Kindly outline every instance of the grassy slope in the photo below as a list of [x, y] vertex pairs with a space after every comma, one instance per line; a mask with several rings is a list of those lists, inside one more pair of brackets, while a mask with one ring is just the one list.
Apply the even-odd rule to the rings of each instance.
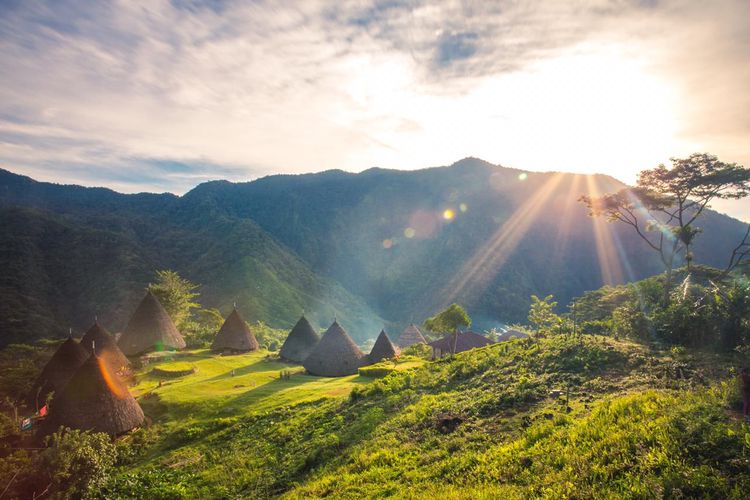
[[[274, 379], [285, 365], [256, 354], [232, 358], [213, 358], [200, 351], [178, 361], [195, 363], [198, 373], [155, 390], [159, 397], [142, 399], [145, 410], [158, 424], [125, 438], [120, 445], [126, 458], [117, 479], [105, 493], [110, 497], [138, 492], [142, 498], [309, 496], [430, 496], [451, 497], [606, 496], [646, 497], [708, 494], [739, 497], [750, 485], [750, 433], [726, 411], [727, 385], [706, 385], [726, 372], [726, 361], [715, 356], [652, 352], [641, 345], [595, 337], [580, 340], [557, 337], [488, 347], [370, 381], [355, 377], [328, 380], [294, 374], [290, 380]], [[464, 421], [451, 433], [440, 432], [438, 422], [443, 414], [459, 415]], [[570, 387], [570, 408], [548, 391]], [[137, 393], [152, 389], [156, 383], [146, 375], [136, 388]], [[353, 390], [349, 397], [330, 397]]]

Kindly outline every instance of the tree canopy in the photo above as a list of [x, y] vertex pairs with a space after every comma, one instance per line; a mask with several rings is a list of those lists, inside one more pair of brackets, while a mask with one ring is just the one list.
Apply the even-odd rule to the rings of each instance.
[[458, 304], [454, 303], [434, 316], [428, 318], [424, 321], [423, 325], [427, 330], [435, 332], [452, 332], [456, 330], [460, 327], [469, 327], [472, 321], [465, 309]]
[[194, 300], [200, 295], [194, 290], [199, 286], [181, 277], [176, 271], [168, 270], [160, 270], [156, 272], [156, 283], [149, 284], [148, 288], [159, 300], [166, 310], [174, 322], [178, 329], [181, 329], [189, 319], [192, 310], [201, 306]]
[[[584, 195], [580, 199], [589, 209], [591, 216], [604, 216], [611, 222], [620, 222], [630, 226], [649, 247], [658, 253], [665, 268], [667, 280], [666, 301], [676, 257], [683, 257], [689, 270], [693, 259], [691, 245], [701, 229], [694, 224], [713, 199], [740, 199], [750, 194], [750, 169], [733, 163], [720, 162], [717, 157], [706, 153], [695, 153], [684, 159], [672, 158], [671, 169], [662, 164], [652, 169], [645, 170], [639, 173], [636, 187], [626, 187], [617, 192], [595, 198]], [[735, 249], [728, 264], [727, 272], [736, 266], [743, 257], [750, 253], [750, 226], [745, 237]]]

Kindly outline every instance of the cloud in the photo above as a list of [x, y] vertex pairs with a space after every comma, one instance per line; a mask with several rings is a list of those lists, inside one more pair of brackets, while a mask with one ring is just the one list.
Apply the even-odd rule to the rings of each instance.
[[48, 179], [115, 185], [125, 190], [153, 189], [183, 192], [194, 181], [214, 177], [246, 178], [273, 172], [297, 172], [339, 168], [358, 171], [374, 166], [415, 168], [443, 164], [471, 155], [528, 169], [604, 170], [632, 181], [636, 170], [697, 149], [714, 152], [725, 160], [750, 164], [749, 68], [750, 38], [744, 22], [750, 12], [747, 1], [727, 0], [705, 3], [682, 0], [639, 1], [617, 0], [499, 2], [398, 0], [323, 2], [158, 1], [146, 2], [7, 2], [0, 23], [0, 165]]

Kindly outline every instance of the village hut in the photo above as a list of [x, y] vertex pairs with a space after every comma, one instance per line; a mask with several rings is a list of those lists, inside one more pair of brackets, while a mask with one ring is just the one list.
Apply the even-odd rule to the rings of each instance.
[[421, 343], [424, 344], [427, 342], [419, 329], [415, 324], [412, 323], [402, 332], [397, 341], [398, 346], [402, 348], [406, 348], [412, 345]]
[[69, 383], [51, 403], [48, 420], [44, 426], [48, 433], [62, 426], [75, 429], [106, 433], [112, 436], [116, 436], [141, 425], [144, 420], [143, 411], [119, 377], [109, 371], [108, 365], [96, 354], [92, 354], [76, 372]]
[[367, 358], [337, 321], [334, 321], [302, 364], [310, 374], [321, 376], [335, 377], [355, 374], [361, 366], [367, 363]]
[[213, 351], [228, 352], [245, 352], [254, 351], [259, 349], [259, 344], [255, 336], [235, 307], [225, 320], [214, 340], [211, 347]]
[[494, 343], [493, 341], [477, 333], [469, 331], [465, 332], [456, 331], [455, 333], [451, 333], [438, 340], [428, 344], [432, 349], [432, 355], [433, 359], [442, 357], [448, 355], [466, 351], [472, 349], [486, 346]]
[[58, 348], [43, 369], [27, 397], [28, 402], [33, 408], [37, 409], [45, 405], [48, 395], [53, 392], [57, 394], [66, 386], [75, 373], [85, 362], [88, 356], [87, 352], [71, 335]]
[[96, 351], [107, 363], [113, 373], [121, 373], [129, 367], [129, 361], [122, 351], [120, 350], [114, 337], [108, 330], [95, 321], [94, 325], [89, 328], [81, 340], [80, 345], [90, 354], [92, 354], [95, 346]]
[[133, 314], [128, 324], [119, 339], [118, 346], [125, 355], [133, 356], [154, 350], [172, 350], [183, 349], [186, 345], [184, 339], [177, 329], [159, 300], [148, 290], [145, 296]]
[[385, 330], [381, 330], [379, 335], [369, 355], [370, 363], [376, 363], [385, 359], [390, 359], [397, 358], [400, 354], [400, 349], [392, 343]]
[[302, 363], [321, 339], [303, 314], [290, 332], [280, 350], [279, 357], [285, 360], [297, 363]]
[[508, 341], [514, 339], [524, 339], [529, 338], [528, 334], [515, 329], [510, 329], [500, 334], [497, 338], [497, 342], [503, 342]]

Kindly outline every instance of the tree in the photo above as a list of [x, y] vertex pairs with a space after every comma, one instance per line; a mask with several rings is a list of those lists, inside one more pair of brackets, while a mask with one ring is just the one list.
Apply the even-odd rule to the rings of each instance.
[[537, 331], [541, 331], [552, 328], [560, 322], [560, 317], [554, 313], [554, 309], [557, 305], [557, 302], [553, 301], [553, 295], [549, 295], [542, 299], [532, 294], [531, 299], [532, 302], [529, 310], [528, 319], [530, 323], [534, 326]]
[[168, 270], [161, 270], [156, 272], [157, 283], [150, 284], [148, 288], [159, 300], [175, 323], [180, 330], [189, 319], [191, 314], [191, 310], [199, 307], [199, 304], [193, 301], [200, 295], [195, 290], [199, 286], [181, 277], [176, 271]]
[[[665, 285], [663, 302], [668, 304], [673, 272], [676, 257], [683, 255], [689, 272], [693, 258], [690, 247], [701, 228], [695, 226], [695, 222], [714, 199], [740, 199], [750, 194], [750, 170], [740, 165], [721, 162], [715, 156], [704, 153], [696, 153], [685, 159], [671, 158], [672, 166], [668, 168], [662, 164], [654, 168], [640, 172], [636, 188], [628, 187], [614, 193], [595, 198], [583, 195], [580, 199], [589, 209], [591, 216], [605, 216], [611, 222], [620, 222], [632, 227], [636, 233], [650, 248], [658, 253], [665, 268]], [[742, 258], [750, 252], [750, 226], [744, 239], [733, 252], [726, 273], [736, 266]]]
[[423, 324], [424, 328], [430, 331], [437, 332], [454, 332], [460, 327], [469, 327], [472, 323], [471, 319], [463, 307], [455, 303], [453, 303], [441, 312], [432, 317], [426, 319]]

